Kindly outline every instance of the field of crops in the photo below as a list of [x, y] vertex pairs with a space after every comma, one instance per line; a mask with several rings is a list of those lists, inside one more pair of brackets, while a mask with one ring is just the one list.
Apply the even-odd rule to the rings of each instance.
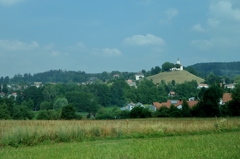
[[121, 120], [91, 120], [51, 121], [39, 121], [35, 120], [29, 121], [24, 121], [4, 120], [0, 121], [0, 146], [10, 146], [17, 147], [23, 145], [31, 146], [32, 145], [36, 145], [45, 142], [55, 143], [64, 142], [77, 142], [97, 140], [124, 139], [154, 138], [158, 137], [197, 134], [204, 134], [224, 132], [229, 132], [240, 131], [240, 118], [170, 118], [162, 118], [154, 119], [149, 119]]

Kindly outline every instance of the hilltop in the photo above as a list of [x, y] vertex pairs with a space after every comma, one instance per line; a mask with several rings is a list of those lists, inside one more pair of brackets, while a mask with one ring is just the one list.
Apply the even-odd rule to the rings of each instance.
[[152, 79], [155, 84], [161, 82], [161, 80], [163, 80], [167, 83], [173, 81], [171, 80], [175, 80], [176, 83], [184, 83], [186, 81], [196, 80], [199, 84], [200, 83], [204, 81], [203, 79], [192, 74], [188, 72], [183, 70], [184, 71], [176, 71], [166, 72], [162, 72], [158, 74], [151, 76], [147, 77], [148, 80]]

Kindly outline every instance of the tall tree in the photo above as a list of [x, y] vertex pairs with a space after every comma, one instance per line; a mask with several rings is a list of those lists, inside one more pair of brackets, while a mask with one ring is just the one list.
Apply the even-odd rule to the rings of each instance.
[[65, 98], [59, 98], [54, 102], [53, 107], [53, 109], [58, 110], [62, 108], [67, 105], [68, 105], [68, 100]]
[[191, 110], [186, 100], [184, 99], [183, 98], [182, 111], [182, 116], [185, 117], [190, 117], [191, 116], [191, 112], [190, 114]]
[[199, 106], [201, 110], [204, 113], [201, 115], [205, 116], [210, 117], [218, 116], [220, 112], [219, 111], [219, 106], [220, 98], [222, 98], [223, 91], [222, 90], [218, 85], [214, 85], [207, 89], [203, 96], [202, 100], [199, 102]]
[[170, 69], [174, 67], [174, 64], [169, 62], [164, 62], [166, 63], [162, 64], [162, 67], [163, 71], [170, 71]]
[[129, 87], [125, 81], [120, 79], [121, 80], [116, 80], [112, 85], [110, 88], [110, 90], [112, 98], [111, 104], [114, 105], [118, 106], [122, 106], [125, 102], [124, 93], [124, 89], [129, 89]]
[[235, 116], [240, 116], [240, 84], [236, 84], [235, 87], [232, 92], [232, 101], [231, 101], [228, 103], [230, 111], [230, 115]]

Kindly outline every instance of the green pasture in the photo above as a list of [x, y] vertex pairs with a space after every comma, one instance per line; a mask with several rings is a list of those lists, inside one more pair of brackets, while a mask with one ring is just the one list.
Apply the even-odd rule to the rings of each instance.
[[66, 143], [43, 143], [39, 145], [29, 147], [21, 146], [17, 148], [11, 147], [0, 147], [0, 158], [5, 159], [56, 159], [119, 159], [187, 159], [239, 159], [240, 153], [240, 132], [229, 132], [226, 133], [194, 135], [176, 136], [156, 138], [138, 139], [103, 140], [93, 141], [78, 142]]

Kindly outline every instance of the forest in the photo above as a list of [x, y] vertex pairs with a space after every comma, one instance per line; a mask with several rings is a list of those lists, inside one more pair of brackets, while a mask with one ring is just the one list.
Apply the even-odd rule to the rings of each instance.
[[213, 73], [219, 76], [226, 76], [233, 77], [240, 74], [240, 63], [239, 61], [237, 62], [219, 62], [203, 63], [199, 63], [186, 67], [188, 68], [192, 68], [196, 71], [198, 72], [201, 77], [205, 77], [208, 74], [212, 72]]

